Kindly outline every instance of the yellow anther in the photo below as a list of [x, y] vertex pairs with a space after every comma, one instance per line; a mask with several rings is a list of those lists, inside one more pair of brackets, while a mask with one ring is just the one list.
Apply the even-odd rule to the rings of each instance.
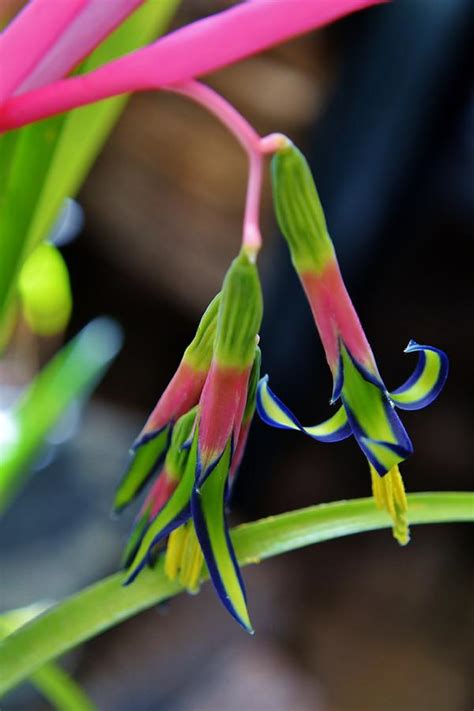
[[166, 552], [164, 569], [166, 576], [171, 580], [175, 580], [180, 569], [184, 546], [187, 535], [186, 525], [183, 525], [173, 531], [169, 537]]
[[187, 534], [181, 561], [180, 581], [189, 592], [194, 593], [198, 591], [203, 563], [203, 556], [195, 531], [193, 523], [188, 523]]
[[409, 532], [407, 512], [408, 508], [406, 496], [403, 481], [397, 464], [388, 471], [383, 477], [379, 476], [375, 469], [370, 465], [373, 495], [377, 508], [386, 510], [392, 519], [393, 523], [393, 537], [402, 545], [406, 545], [409, 541]]
[[179, 580], [189, 592], [193, 593], [198, 592], [203, 563], [203, 556], [195, 531], [193, 523], [189, 522], [176, 529], [170, 534], [167, 547], [165, 561], [165, 573], [172, 581], [179, 576]]

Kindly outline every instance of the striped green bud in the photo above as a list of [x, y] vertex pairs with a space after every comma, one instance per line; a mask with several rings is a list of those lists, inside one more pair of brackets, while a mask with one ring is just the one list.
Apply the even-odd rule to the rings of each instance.
[[311, 271], [320, 272], [334, 256], [334, 248], [328, 233], [324, 214], [314, 181], [308, 164], [303, 154], [289, 139], [287, 145], [274, 154], [271, 165], [273, 198], [278, 223], [288, 244], [295, 269], [300, 273]]
[[170, 474], [180, 478], [184, 472], [189, 452], [189, 448], [187, 445], [191, 437], [195, 421], [197, 411], [197, 407], [195, 407], [179, 418], [174, 426], [170, 446], [166, 456], [165, 467]]
[[209, 369], [212, 358], [214, 343], [216, 333], [218, 312], [221, 299], [221, 295], [219, 292], [209, 304], [200, 321], [194, 338], [184, 352], [183, 360], [197, 370], [203, 371]]
[[219, 310], [215, 349], [215, 357], [219, 365], [229, 367], [243, 368], [250, 367], [254, 359], [258, 332], [261, 323], [263, 312], [263, 306], [260, 282], [256, 265], [245, 252], [241, 251], [238, 257], [234, 259], [224, 279]]

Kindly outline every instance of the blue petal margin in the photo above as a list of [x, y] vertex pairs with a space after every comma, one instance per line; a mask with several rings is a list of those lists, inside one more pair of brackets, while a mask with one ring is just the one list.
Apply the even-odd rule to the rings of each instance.
[[[193, 519], [197, 536], [206, 562], [211, 580], [218, 596], [224, 606], [229, 613], [245, 631], [252, 633], [254, 631], [243, 620], [233, 605], [227, 590], [220, 570], [216, 560], [210, 539], [206, 520], [202, 508], [201, 494], [195, 489], [192, 496], [192, 505]], [[245, 601], [247, 600], [245, 587], [229, 534], [225, 518], [225, 514], [223, 513], [224, 524], [225, 528], [225, 536], [229, 557], [231, 561]], [[225, 505], [223, 500], [223, 510]]]
[[317, 425], [309, 426], [303, 426], [289, 409], [273, 392], [268, 385], [268, 374], [260, 380], [257, 388], [256, 403], [257, 411], [261, 419], [267, 424], [276, 428], [300, 431], [314, 439], [323, 442], [335, 442], [340, 441], [350, 436], [352, 432], [343, 408], [339, 408], [334, 415], [327, 420]]
[[432, 346], [421, 345], [411, 339], [404, 352], [408, 353], [419, 352], [417, 365], [413, 373], [405, 383], [389, 395], [398, 408], [408, 410], [416, 410], [424, 408], [436, 399], [446, 382], [449, 370], [449, 361], [445, 352]]
[[149, 546], [147, 554], [143, 556], [137, 565], [133, 569], [123, 583], [123, 586], [127, 586], [132, 583], [140, 572], [150, 561], [152, 556], [152, 552], [155, 546], [181, 525], [187, 522], [191, 517], [191, 510], [188, 503], [175, 518], [166, 525], [162, 530], [158, 532]]
[[357, 418], [346, 403], [346, 410], [349, 422], [356, 440], [358, 444], [369, 461], [380, 476], [384, 476], [394, 465], [408, 458], [414, 451], [413, 445], [402, 423], [396, 413], [387, 396], [381, 393], [384, 400], [384, 406], [385, 412], [396, 442], [391, 442], [370, 438], [364, 430], [359, 424]]

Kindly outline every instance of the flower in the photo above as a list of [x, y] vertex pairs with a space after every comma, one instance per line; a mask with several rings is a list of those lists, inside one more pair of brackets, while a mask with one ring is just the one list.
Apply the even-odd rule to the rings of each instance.
[[274, 199], [278, 221], [289, 247], [293, 263], [308, 299], [333, 377], [332, 404], [340, 399], [341, 405], [329, 419], [318, 425], [305, 427], [268, 387], [268, 375], [258, 384], [257, 407], [261, 419], [274, 427], [298, 430], [319, 441], [336, 442], [353, 435], [368, 460], [372, 478], [374, 496], [378, 506], [386, 509], [392, 517], [395, 537], [402, 544], [408, 542], [407, 508], [402, 479], [398, 467], [413, 451], [413, 445], [394, 407], [415, 410], [430, 404], [442, 390], [448, 374], [448, 358], [442, 350], [411, 341], [404, 352], [420, 354], [414, 374], [399, 388], [389, 393], [380, 375], [373, 354], [343, 281], [332, 242], [328, 234], [323, 211], [305, 156], [289, 141], [272, 159], [272, 179]]
[[116, 492], [114, 503], [114, 511], [119, 512], [135, 498], [161, 464], [169, 446], [171, 435], [175, 422], [198, 403], [211, 365], [220, 299], [219, 293], [208, 306], [199, 324], [195, 337], [185, 351], [179, 367], [150, 415], [132, 447], [132, 458]]
[[[154, 410], [138, 440], [136, 455], [119, 491], [127, 492], [127, 496], [120, 494], [119, 499], [126, 498], [143, 483], [146, 467], [134, 464], [142, 451], [158, 440], [160, 445], [152, 449], [147, 459], [148, 464], [166, 451], [164, 466], [146, 499], [138, 516], [125, 553], [125, 564], [129, 566], [126, 584], [131, 583], [145, 565], [151, 562], [156, 545], [169, 535], [164, 569], [171, 578], [178, 577], [189, 590], [194, 591], [199, 583], [203, 559], [219, 597], [232, 616], [248, 631], [252, 629], [247, 609], [245, 589], [228, 531], [225, 512], [231, 484], [242, 457], [255, 406], [256, 391], [260, 370], [260, 355], [257, 343], [262, 314], [262, 300], [259, 279], [254, 262], [243, 249], [241, 254], [234, 260], [224, 280], [221, 295], [212, 302], [201, 322], [196, 337], [183, 358], [189, 366], [189, 353], [200, 353], [201, 374], [189, 398], [176, 397], [173, 379]], [[181, 410], [192, 405], [200, 388], [199, 403], [181, 415]], [[156, 460], [151, 469], [156, 471]]]

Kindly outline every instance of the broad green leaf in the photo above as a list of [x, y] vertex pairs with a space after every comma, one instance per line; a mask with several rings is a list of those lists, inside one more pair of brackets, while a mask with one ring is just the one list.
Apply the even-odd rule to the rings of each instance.
[[[0, 696], [30, 676], [38, 668], [80, 644], [140, 612], [183, 591], [182, 584], [165, 576], [163, 556], [154, 569], [145, 569], [130, 587], [123, 587], [124, 573], [115, 574], [96, 583], [54, 606], [0, 644]], [[231, 534], [239, 565], [257, 563], [263, 559], [316, 543], [351, 534], [391, 527], [392, 523], [388, 514], [376, 508], [372, 498], [323, 504], [271, 517], [237, 527]], [[474, 522], [474, 494], [470, 492], [432, 492], [409, 495], [410, 524], [425, 524], [447, 522]]]
[[84, 399], [94, 387], [120, 349], [122, 337], [120, 329], [115, 322], [105, 318], [100, 318], [92, 322], [58, 352], [37, 376], [11, 412], [1, 412], [0, 443], [1, 454], [0, 463], [0, 513], [7, 507], [15, 493], [26, 477], [31, 460], [41, 446], [47, 434], [70, 405], [78, 399]]
[[[64, 198], [75, 195], [123, 108], [128, 97], [123, 96], [78, 109], [64, 116], [54, 117], [0, 137], [0, 322], [13, 296], [17, 276], [22, 263], [34, 246], [48, 235], [60, 211]], [[80, 67], [80, 72], [87, 72], [106, 62], [147, 43], [164, 31], [178, 4], [178, 0], [149, 0], [101, 44]]]

